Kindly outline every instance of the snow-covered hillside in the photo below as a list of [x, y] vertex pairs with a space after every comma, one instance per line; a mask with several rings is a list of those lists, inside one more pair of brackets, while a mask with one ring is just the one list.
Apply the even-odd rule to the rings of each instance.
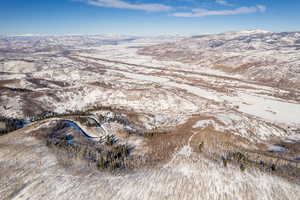
[[287, 87], [300, 88], [300, 32], [290, 32], [276, 33], [260, 30], [254, 30], [252, 31], [230, 32], [214, 35], [206, 35], [196, 36], [182, 40], [178, 42], [148, 47], [138, 51], [144, 55], [150, 55], [162, 60], [168, 60], [177, 61], [189, 64], [194, 64], [199, 67], [212, 68], [227, 72], [244, 75], [250, 80], [256, 80], [282, 87]]

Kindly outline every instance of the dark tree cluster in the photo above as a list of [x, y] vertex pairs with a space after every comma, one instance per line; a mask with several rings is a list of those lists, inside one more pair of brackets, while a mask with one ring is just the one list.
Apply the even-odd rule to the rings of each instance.
[[43, 113], [31, 116], [28, 116], [29, 120], [29, 121], [33, 122], [38, 121], [45, 119], [54, 117], [58, 115], [59, 114], [49, 111], [45, 111], [47, 112], [43, 112]]
[[63, 152], [67, 153], [69, 159], [81, 159], [86, 161], [100, 170], [104, 169], [113, 170], [128, 168], [129, 164], [131, 147], [125, 144], [119, 144], [117, 138], [113, 135], [109, 135], [99, 142], [94, 142], [88, 140], [84, 142], [76, 140], [73, 135], [68, 135], [64, 134], [62, 130], [68, 126], [67, 124], [62, 121], [57, 124], [46, 136], [46, 144], [48, 147], [56, 149], [59, 154]]
[[50, 118], [59, 117], [76, 116], [85, 116], [92, 115], [89, 112], [85, 111], [69, 111], [65, 113], [57, 113], [49, 111], [48, 111], [43, 112], [43, 113], [31, 116], [28, 116], [29, 120], [29, 121], [34, 122]]
[[291, 160], [287, 160], [276, 157], [263, 156], [262, 153], [260, 156], [252, 157], [248, 153], [236, 152], [227, 152], [229, 153], [225, 156], [221, 156], [221, 159], [223, 163], [224, 167], [225, 167], [230, 163], [240, 166], [241, 171], [245, 171], [247, 168], [251, 168], [253, 167], [261, 169], [263, 171], [274, 173], [287, 177], [295, 177], [293, 178], [299, 177], [300, 171], [300, 169], [297, 162]]
[[24, 120], [11, 118], [0, 117], [0, 122], [4, 123], [5, 125], [5, 129], [0, 129], [0, 135], [6, 134], [8, 133], [24, 127], [25, 123]]

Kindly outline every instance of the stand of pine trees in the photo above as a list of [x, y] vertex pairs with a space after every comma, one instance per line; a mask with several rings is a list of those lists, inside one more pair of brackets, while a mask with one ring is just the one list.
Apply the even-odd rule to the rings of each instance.
[[3, 122], [5, 125], [5, 129], [1, 129], [0, 131], [0, 135], [6, 134], [8, 133], [24, 127], [25, 123], [22, 119], [18, 119], [10, 118], [0, 117], [0, 122]]

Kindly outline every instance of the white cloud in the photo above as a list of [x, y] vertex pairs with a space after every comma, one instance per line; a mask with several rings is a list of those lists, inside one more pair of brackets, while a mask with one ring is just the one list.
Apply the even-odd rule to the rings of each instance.
[[247, 14], [259, 12], [265, 12], [267, 8], [265, 7], [267, 6], [260, 5], [256, 5], [258, 6], [246, 7], [242, 7], [231, 10], [215, 10], [197, 9], [192, 9], [192, 12], [180, 12], [174, 13], [171, 15], [178, 17], [200, 17], [218, 15], [230, 15]]
[[216, 0], [216, 3], [221, 5], [228, 6], [232, 6], [234, 5], [225, 0]]
[[146, 4], [140, 3], [131, 3], [121, 0], [77, 0], [75, 1], [79, 1], [87, 3], [91, 5], [102, 7], [117, 8], [124, 9], [128, 9], [141, 10], [154, 12], [157, 11], [167, 11], [172, 9], [171, 7], [163, 4], [152, 4], [144, 3]]

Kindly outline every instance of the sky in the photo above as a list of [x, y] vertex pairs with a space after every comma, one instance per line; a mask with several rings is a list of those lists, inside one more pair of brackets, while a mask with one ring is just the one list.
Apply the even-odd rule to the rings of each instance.
[[192, 35], [244, 30], [260, 29], [277, 32], [288, 31], [300, 31], [300, 0], [159, 0], [52, 0], [1, 0], [0, 5], [0, 35], [7, 35], [33, 34], [54, 35], [89, 34], [101, 34], [105, 33], [116, 34], [139, 35], [172, 35], [176, 34], [185, 35]]

